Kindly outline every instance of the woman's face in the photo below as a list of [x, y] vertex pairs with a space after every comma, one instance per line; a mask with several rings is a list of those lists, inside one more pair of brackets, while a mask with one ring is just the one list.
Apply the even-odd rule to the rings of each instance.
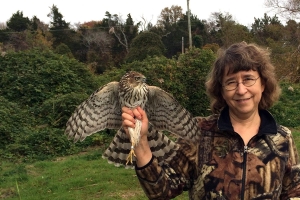
[[[248, 117], [252, 114], [258, 111], [258, 106], [262, 96], [265, 87], [262, 83], [258, 72], [253, 70], [245, 71], [240, 71], [236, 73], [232, 74], [228, 74], [226, 69], [222, 81], [223, 88], [222, 89], [222, 95], [228, 106], [231, 113], [240, 118]], [[224, 87], [227, 86], [227, 89]]]

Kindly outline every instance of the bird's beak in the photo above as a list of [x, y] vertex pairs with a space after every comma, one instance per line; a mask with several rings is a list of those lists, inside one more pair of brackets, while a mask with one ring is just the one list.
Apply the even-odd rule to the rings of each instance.
[[143, 83], [147, 82], [146, 81], [146, 77], [143, 77], [142, 80]]

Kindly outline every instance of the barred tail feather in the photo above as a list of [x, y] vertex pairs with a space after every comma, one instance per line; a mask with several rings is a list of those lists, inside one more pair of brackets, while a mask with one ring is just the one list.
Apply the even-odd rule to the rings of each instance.
[[[102, 158], [107, 159], [109, 164], [114, 164], [116, 167], [125, 166], [125, 168], [129, 168], [134, 169], [136, 161], [133, 157], [133, 163], [126, 165], [126, 160], [129, 153], [131, 149], [131, 143], [124, 130], [121, 128], [117, 133], [111, 143], [102, 156]], [[179, 147], [175, 142], [171, 140], [165, 135], [163, 133], [156, 130], [150, 125], [149, 130], [148, 139], [151, 150], [153, 154], [158, 160], [161, 165], [165, 160], [170, 160], [176, 155], [176, 151]]]
[[[122, 128], [117, 131], [117, 132], [109, 146], [105, 151], [101, 157], [108, 160], [108, 163], [113, 164], [117, 167], [124, 166], [127, 168], [133, 168], [134, 166], [135, 165], [126, 165], [126, 160], [129, 153], [131, 149], [131, 143], [124, 130]], [[135, 163], [135, 159], [134, 158], [134, 162], [133, 164]]]

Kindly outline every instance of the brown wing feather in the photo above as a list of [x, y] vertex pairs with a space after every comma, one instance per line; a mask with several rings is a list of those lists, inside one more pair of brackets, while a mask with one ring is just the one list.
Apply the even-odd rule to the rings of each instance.
[[118, 93], [119, 83], [117, 82], [110, 82], [97, 90], [85, 101], [78, 106], [66, 124], [66, 128], [65, 133], [69, 138], [74, 138], [74, 142], [77, 142], [78, 140], [82, 141], [88, 136], [99, 131], [106, 129], [120, 129], [122, 121], [121, 116], [121, 110]]
[[199, 139], [200, 131], [197, 125], [197, 120], [193, 118], [192, 114], [188, 111], [169, 93], [156, 86], [149, 86], [149, 98], [145, 108], [149, 119], [150, 123], [152, 123], [157, 130], [166, 130], [186, 139]]

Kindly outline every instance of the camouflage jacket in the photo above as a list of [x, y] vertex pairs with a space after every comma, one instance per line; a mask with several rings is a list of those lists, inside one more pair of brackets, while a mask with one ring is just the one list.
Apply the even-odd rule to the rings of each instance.
[[297, 151], [290, 130], [277, 124], [269, 112], [265, 110], [260, 110], [261, 124], [258, 133], [245, 145], [241, 137], [234, 131], [230, 122], [228, 109], [224, 109], [220, 115], [214, 115], [204, 118], [198, 118], [201, 129], [201, 140], [196, 142], [188, 142], [182, 139], [178, 139], [179, 148], [174, 156], [169, 162], [159, 165], [157, 159], [153, 156], [150, 162], [145, 167], [135, 169], [141, 185], [149, 199], [159, 199], [164, 200], [171, 199], [181, 194], [183, 190], [189, 190], [189, 199], [196, 200], [215, 199], [246, 200], [250, 199], [255, 200], [270, 199], [274, 200], [283, 199], [299, 199], [293, 197], [300, 197], [300, 168]]

